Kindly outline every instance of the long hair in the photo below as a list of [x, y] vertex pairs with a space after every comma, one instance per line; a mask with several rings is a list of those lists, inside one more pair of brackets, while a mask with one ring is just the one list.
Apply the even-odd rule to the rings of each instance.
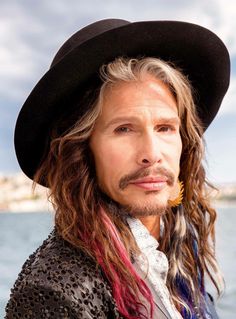
[[[34, 179], [35, 183], [42, 181], [46, 182], [50, 191], [50, 197], [55, 209], [55, 223], [57, 231], [67, 241], [86, 252], [103, 270], [111, 286], [118, 309], [125, 318], [148, 318], [153, 312], [153, 301], [151, 293], [144, 281], [138, 276], [131, 263], [133, 252], [140, 253], [132, 234], [124, 218], [110, 209], [103, 197], [98, 187], [92, 154], [89, 148], [89, 140], [96, 121], [101, 111], [104, 93], [107, 88], [119, 82], [142, 81], [148, 74], [159, 79], [168, 86], [176, 100], [179, 116], [181, 121], [180, 132], [183, 146], [180, 164], [180, 172], [179, 179], [185, 184], [184, 198], [182, 204], [179, 208], [168, 209], [163, 217], [164, 231], [160, 240], [160, 249], [167, 255], [169, 262], [169, 270], [167, 280], [167, 286], [177, 308], [182, 311], [186, 310], [191, 312], [194, 305], [204, 305], [205, 274], [209, 275], [219, 294], [220, 290], [219, 272], [215, 256], [215, 237], [214, 228], [216, 213], [209, 203], [207, 192], [210, 186], [206, 179], [204, 168], [202, 164], [204, 153], [203, 131], [201, 123], [197, 115], [193, 98], [194, 92], [187, 78], [171, 64], [155, 58], [148, 58], [132, 59], [118, 58], [112, 62], [101, 67], [100, 72], [101, 84], [96, 94], [88, 90], [85, 96], [93, 96], [83, 116], [68, 130], [62, 134], [57, 133], [56, 128], [52, 132], [49, 153], [37, 171]], [[80, 100], [77, 108], [84, 108], [84, 101]], [[149, 308], [143, 304], [143, 298], [148, 301]]]

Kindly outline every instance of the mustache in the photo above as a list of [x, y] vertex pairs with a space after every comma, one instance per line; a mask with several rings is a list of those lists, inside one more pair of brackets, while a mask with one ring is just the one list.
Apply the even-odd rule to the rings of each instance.
[[119, 188], [123, 190], [126, 188], [131, 181], [133, 182], [138, 179], [152, 175], [153, 176], [159, 176], [166, 177], [167, 179], [167, 183], [169, 186], [173, 186], [174, 184], [175, 178], [174, 174], [165, 168], [164, 167], [160, 167], [155, 169], [146, 168], [142, 168], [130, 174], [128, 174], [121, 178], [119, 184]]

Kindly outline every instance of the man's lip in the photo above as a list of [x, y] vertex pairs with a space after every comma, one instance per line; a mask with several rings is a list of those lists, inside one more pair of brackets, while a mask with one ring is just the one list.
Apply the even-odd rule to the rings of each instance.
[[132, 182], [130, 182], [130, 184], [148, 191], [159, 191], [163, 189], [166, 185], [168, 178], [164, 177], [145, 177], [147, 178], [138, 179]]
[[140, 178], [142, 179], [137, 179], [133, 181], [129, 182], [132, 184], [148, 183], [158, 183], [167, 182], [168, 178], [163, 176], [164, 177], [153, 177], [147, 176], [149, 177]]

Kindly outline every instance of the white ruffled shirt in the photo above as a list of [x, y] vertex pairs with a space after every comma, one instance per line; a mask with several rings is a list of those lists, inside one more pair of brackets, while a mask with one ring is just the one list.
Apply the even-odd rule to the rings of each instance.
[[155, 295], [159, 297], [168, 313], [170, 318], [177, 319], [182, 319], [181, 314], [177, 310], [170, 296], [166, 283], [167, 275], [169, 267], [168, 259], [165, 254], [157, 249], [159, 245], [158, 241], [151, 235], [146, 227], [142, 223], [139, 219], [128, 217], [127, 221], [138, 246], [142, 254], [134, 257], [135, 259], [134, 267], [135, 267], [138, 273], [150, 288], [153, 294], [154, 301], [155, 303]]

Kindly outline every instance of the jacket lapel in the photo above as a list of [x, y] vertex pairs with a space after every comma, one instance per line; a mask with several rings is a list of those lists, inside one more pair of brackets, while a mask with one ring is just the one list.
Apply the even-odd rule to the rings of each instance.
[[164, 305], [159, 297], [157, 298], [155, 298], [155, 303], [157, 310], [155, 310], [156, 317], [154, 316], [155, 319], [157, 318], [160, 319], [174, 319], [172, 318], [171, 318], [169, 314]]

